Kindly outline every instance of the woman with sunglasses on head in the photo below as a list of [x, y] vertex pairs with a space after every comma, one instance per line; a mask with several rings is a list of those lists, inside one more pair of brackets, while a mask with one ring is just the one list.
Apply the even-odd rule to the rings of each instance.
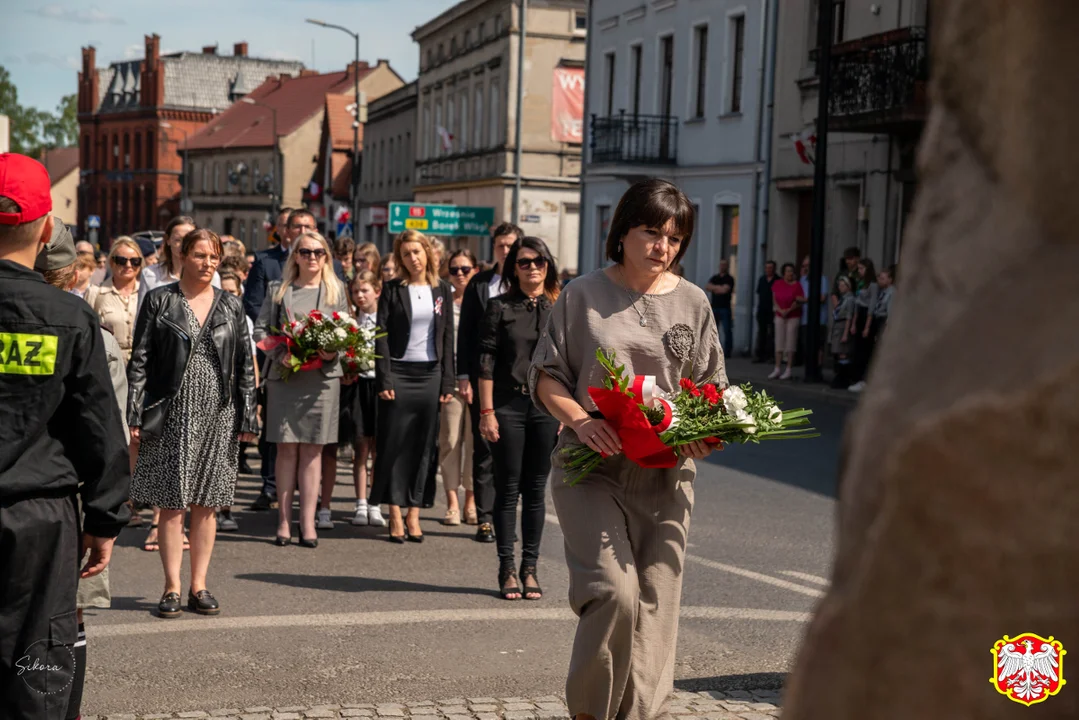
[[126, 363], [130, 358], [137, 315], [139, 284], [138, 276], [144, 259], [138, 246], [132, 238], [123, 236], [114, 240], [108, 256], [108, 262], [112, 275], [99, 286], [90, 288], [85, 298], [98, 315], [102, 325], [107, 326], [119, 343]]
[[[181, 277], [182, 261], [181, 254], [183, 238], [189, 233], [196, 229], [195, 220], [187, 216], [177, 216], [170, 221], [166, 227], [164, 240], [159, 251], [160, 258], [158, 262], [143, 269], [140, 280], [138, 299], [140, 304], [149, 291], [157, 287], [177, 282]], [[215, 270], [211, 283], [215, 287], [220, 287], [220, 274]]]
[[[704, 291], [671, 272], [688, 251], [695, 224], [695, 207], [681, 190], [665, 180], [649, 179], [634, 183], [621, 198], [612, 217], [605, 249], [611, 265], [573, 280], [560, 295], [534, 353], [529, 379], [533, 402], [566, 425], [553, 454], [552, 495], [563, 536], [570, 577], [570, 605], [579, 619], [566, 686], [567, 706], [577, 720], [616, 718], [643, 720], [669, 717], [668, 699], [672, 691], [684, 559], [693, 500], [694, 460], [706, 457], [713, 449], [701, 440], [681, 446], [676, 464], [670, 468], [642, 468], [621, 454], [622, 443], [615, 429], [605, 421], [589, 395], [589, 387], [600, 386], [606, 373], [596, 358], [597, 349], [613, 350], [628, 376], [652, 375], [657, 389], [677, 394], [682, 380], [728, 386], [714, 315]], [[608, 456], [603, 463], [573, 486], [567, 485], [562, 450], [581, 444]]]
[[[394, 543], [423, 542], [418, 510], [424, 505], [429, 480], [433, 480], [437, 457], [439, 406], [453, 399], [454, 386], [454, 333], [452, 321], [453, 293], [448, 283], [438, 278], [433, 250], [427, 236], [412, 230], [406, 230], [395, 238], [393, 254], [398, 270], [398, 278], [385, 283], [378, 304], [377, 324], [386, 334], [376, 340], [376, 379], [379, 395], [374, 479], [370, 503], [389, 505], [389, 538]], [[407, 508], [403, 518], [401, 508]]]
[[[442, 405], [440, 421], [438, 450], [440, 468], [447, 500], [447, 511], [442, 524], [453, 526], [461, 524], [461, 514], [458, 494], [461, 487], [465, 488], [465, 506], [464, 517], [467, 524], [477, 525], [477, 515], [473, 488], [472, 465], [472, 437], [469, 405], [456, 389], [452, 399]], [[453, 316], [455, 337], [459, 331], [461, 309], [464, 293], [470, 280], [478, 272], [477, 259], [470, 249], [459, 249], [450, 254], [447, 264], [450, 284], [453, 288]], [[456, 344], [453, 355], [456, 367]]]
[[[494, 525], [500, 566], [498, 577], [500, 595], [507, 600], [539, 600], [543, 594], [536, 574], [546, 510], [545, 495], [552, 451], [557, 440], [559, 421], [535, 407], [529, 395], [528, 378], [532, 355], [549, 320], [552, 306], [559, 296], [558, 269], [543, 239], [527, 236], [515, 243], [505, 261], [502, 284], [505, 293], [489, 302], [480, 332], [479, 381], [480, 431], [493, 450], [495, 491]], [[522, 556], [519, 582], [515, 568], [516, 516], [519, 499], [522, 504]]]
[[[297, 372], [285, 381], [280, 370], [282, 362], [287, 356], [287, 348], [280, 346], [267, 352], [262, 375], [267, 384], [266, 431], [268, 441], [277, 444], [276, 475], [279, 504], [279, 519], [275, 542], [279, 546], [290, 545], [293, 491], [298, 487], [300, 498], [300, 546], [317, 548], [315, 517], [321, 482], [323, 445], [337, 444], [342, 370], [336, 353], [321, 351], [321, 368]], [[334, 274], [331, 250], [326, 240], [317, 232], [305, 232], [293, 241], [281, 280], [270, 283], [255, 328], [256, 342], [263, 339], [292, 320], [298, 320], [317, 309], [327, 315], [336, 312], [347, 312], [348, 302], [345, 288]]]
[[132, 436], [140, 439], [141, 445], [131, 485], [131, 499], [160, 508], [160, 553], [165, 576], [165, 588], [157, 609], [161, 618], [180, 616], [183, 522], [186, 509], [191, 512], [191, 576], [187, 604], [196, 614], [217, 615], [220, 605], [207, 588], [207, 574], [216, 534], [215, 508], [231, 506], [234, 498], [239, 441], [252, 441], [257, 427], [254, 366], [244, 311], [240, 300], [210, 284], [223, 251], [219, 237], [209, 230], [195, 230], [184, 237], [179, 255], [182, 274], [180, 282], [157, 288], [145, 297], [135, 332], [135, 345], [129, 365], [128, 425]]

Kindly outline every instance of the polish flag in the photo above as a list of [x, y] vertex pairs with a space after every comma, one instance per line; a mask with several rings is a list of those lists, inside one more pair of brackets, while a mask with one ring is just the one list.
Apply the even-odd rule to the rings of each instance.
[[441, 140], [443, 150], [447, 152], [452, 151], [452, 144], [455, 136], [444, 127], [440, 125], [437, 128], [437, 132]]
[[816, 135], [814, 129], [808, 128], [799, 133], [792, 134], [790, 137], [794, 145], [795, 150], [803, 163], [811, 165], [815, 164], [815, 153]]

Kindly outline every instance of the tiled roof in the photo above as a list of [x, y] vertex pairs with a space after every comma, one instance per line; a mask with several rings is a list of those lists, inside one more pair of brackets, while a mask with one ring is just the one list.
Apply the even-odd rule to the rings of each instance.
[[66, 147], [47, 150], [42, 161], [50, 177], [51, 182], [55, 184], [71, 172], [77, 169], [79, 164], [79, 149], [75, 147]]
[[231, 147], [268, 147], [273, 145], [273, 114], [265, 105], [276, 110], [277, 132], [279, 136], [289, 135], [314, 115], [325, 110], [327, 96], [352, 90], [351, 74], [343, 72], [322, 74], [306, 74], [281, 81], [277, 79], [268, 80], [246, 96], [260, 105], [237, 102], [212, 120], [188, 141], [187, 150], [198, 150]]
[[[326, 109], [330, 136], [335, 150], [351, 150], [353, 139], [353, 125], [354, 114], [346, 108], [353, 103], [352, 95], [328, 94], [326, 98]], [[359, 137], [361, 150], [363, 139], [363, 125], [359, 129]]]
[[[263, 82], [268, 76], [283, 74], [298, 75], [303, 69], [303, 64], [297, 61], [270, 60], [243, 56], [224, 56], [207, 53], [182, 52], [161, 57], [165, 80], [165, 106], [222, 111], [232, 105], [236, 98], [249, 92]], [[142, 59], [116, 62], [99, 71], [100, 112], [118, 112], [139, 107]]]

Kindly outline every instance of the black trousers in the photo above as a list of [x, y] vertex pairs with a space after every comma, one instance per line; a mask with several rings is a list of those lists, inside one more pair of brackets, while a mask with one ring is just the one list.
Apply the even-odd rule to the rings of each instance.
[[391, 361], [395, 399], [391, 401], [379, 399], [377, 412], [379, 420], [376, 437], [376, 454], [370, 504], [388, 504], [406, 508], [425, 506], [425, 496], [429, 498], [427, 486], [433, 481], [434, 471], [431, 463], [438, 458], [431, 448], [437, 445], [441, 382], [441, 370], [438, 362], [409, 362]]
[[856, 312], [855, 325], [855, 330], [852, 334], [853, 346], [852, 350], [851, 379], [852, 384], [861, 381], [866, 378], [869, 365], [871, 360], [876, 339], [876, 326], [871, 326], [869, 337], [863, 337], [862, 333], [866, 323], [868, 313], [867, 308], [858, 307]]
[[74, 673], [74, 648], [77, 638], [76, 599], [79, 565], [80, 537], [76, 496], [69, 494], [60, 496], [28, 498], [0, 503], [0, 718], [65, 718]]
[[761, 316], [756, 317], [757, 329], [757, 337], [755, 359], [760, 362], [769, 362], [773, 360], [775, 351], [774, 320], [773, 315], [770, 313], [767, 317]]
[[471, 378], [470, 381], [473, 392], [473, 401], [469, 413], [472, 432], [473, 454], [473, 485], [478, 523], [492, 523], [496, 497], [496, 492], [494, 482], [492, 449], [489, 443], [481, 437], [479, 429], [480, 414], [478, 378]]
[[557, 420], [539, 411], [528, 396], [517, 393], [512, 399], [495, 402], [500, 441], [491, 445], [494, 464], [494, 482], [496, 493], [494, 520], [498, 556], [502, 566], [514, 565], [514, 545], [516, 541], [516, 514], [519, 500], [522, 506], [521, 531], [522, 563], [534, 565], [538, 559], [545, 518], [545, 492], [551, 465], [551, 455], [556, 443], [559, 424]]

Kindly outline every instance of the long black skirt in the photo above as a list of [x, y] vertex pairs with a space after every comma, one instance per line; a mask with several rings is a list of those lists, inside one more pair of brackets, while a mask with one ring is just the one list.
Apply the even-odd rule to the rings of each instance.
[[429, 507], [427, 487], [433, 476], [432, 457], [438, 457], [431, 451], [437, 444], [440, 409], [441, 370], [438, 362], [391, 362], [395, 395], [392, 401], [378, 400], [378, 420], [374, 477], [370, 501], [374, 504], [388, 504], [403, 507]]

